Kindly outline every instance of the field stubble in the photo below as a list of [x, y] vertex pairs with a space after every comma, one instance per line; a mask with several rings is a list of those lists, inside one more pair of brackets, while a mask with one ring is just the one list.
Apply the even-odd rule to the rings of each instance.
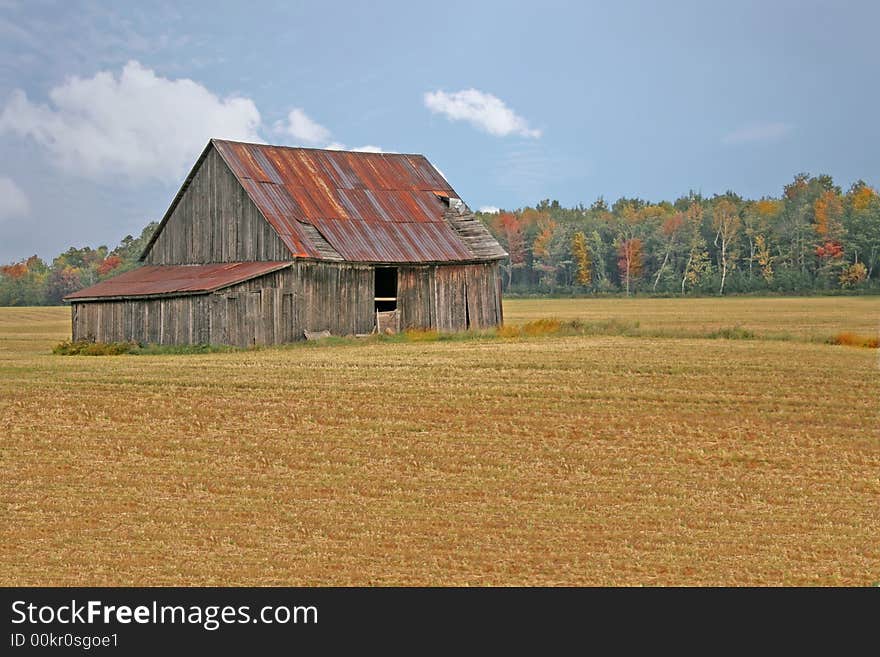
[[[186, 356], [61, 357], [47, 353], [69, 330], [66, 309], [0, 310], [0, 470], [4, 481], [0, 584], [868, 584], [880, 580], [880, 407], [876, 350], [784, 341], [561, 337], [303, 347]], [[823, 329], [865, 331], [878, 305], [851, 306]], [[528, 302], [506, 302], [507, 315], [517, 321], [536, 318]], [[824, 318], [826, 300], [800, 300], [802, 311]], [[571, 313], [595, 313], [588, 301], [569, 301]], [[645, 300], [642, 319], [663, 311]], [[732, 323], [709, 316], [709, 309], [693, 321]]]

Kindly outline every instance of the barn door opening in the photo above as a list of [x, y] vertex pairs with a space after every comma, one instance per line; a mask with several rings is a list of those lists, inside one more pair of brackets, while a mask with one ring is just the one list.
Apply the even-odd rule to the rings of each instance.
[[398, 269], [393, 267], [375, 267], [375, 273], [374, 296], [375, 310], [378, 312], [387, 312], [397, 310]]
[[395, 333], [398, 329], [399, 320], [397, 300], [398, 292], [398, 269], [391, 267], [375, 267], [374, 272], [374, 305], [376, 321], [375, 329], [380, 333]]

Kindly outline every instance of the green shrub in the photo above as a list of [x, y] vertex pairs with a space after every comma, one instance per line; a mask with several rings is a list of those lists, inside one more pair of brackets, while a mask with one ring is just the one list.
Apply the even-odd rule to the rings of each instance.
[[142, 345], [136, 342], [121, 342], [105, 343], [87, 340], [72, 341], [68, 340], [58, 344], [52, 349], [52, 353], [58, 355], [79, 355], [96, 356], [119, 355], [169, 355], [196, 354], [234, 351], [238, 348], [224, 345], [158, 345], [154, 344]]
[[119, 355], [123, 354], [136, 353], [141, 346], [134, 342], [125, 342], [103, 343], [86, 340], [81, 340], [77, 341], [65, 341], [55, 346], [52, 351], [55, 355], [88, 355], [92, 356], [109, 355]]

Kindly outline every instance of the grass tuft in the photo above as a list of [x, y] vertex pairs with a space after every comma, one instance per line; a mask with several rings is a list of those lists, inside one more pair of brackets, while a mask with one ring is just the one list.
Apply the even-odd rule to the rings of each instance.
[[404, 333], [407, 342], [431, 342], [439, 340], [440, 335], [438, 331], [429, 329], [407, 329]]
[[525, 324], [520, 328], [523, 335], [531, 337], [551, 335], [558, 335], [562, 326], [562, 322], [554, 318], [542, 318]]
[[743, 340], [751, 340], [756, 338], [756, 334], [754, 332], [739, 325], [731, 327], [725, 327], [711, 332], [706, 336], [712, 339]]
[[522, 336], [522, 332], [519, 326], [513, 325], [506, 325], [506, 324], [496, 329], [496, 335], [501, 338], [518, 338]]

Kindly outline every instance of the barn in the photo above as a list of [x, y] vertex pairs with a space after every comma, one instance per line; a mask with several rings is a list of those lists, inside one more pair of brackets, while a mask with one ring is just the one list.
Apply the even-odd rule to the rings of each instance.
[[422, 155], [353, 152], [273, 146], [213, 139], [204, 149], [141, 255], [142, 266], [70, 295], [73, 340], [170, 344], [226, 344], [240, 346], [287, 343], [318, 334], [357, 335], [414, 328], [454, 331], [498, 326], [502, 321], [499, 263], [507, 254], [429, 161]]

